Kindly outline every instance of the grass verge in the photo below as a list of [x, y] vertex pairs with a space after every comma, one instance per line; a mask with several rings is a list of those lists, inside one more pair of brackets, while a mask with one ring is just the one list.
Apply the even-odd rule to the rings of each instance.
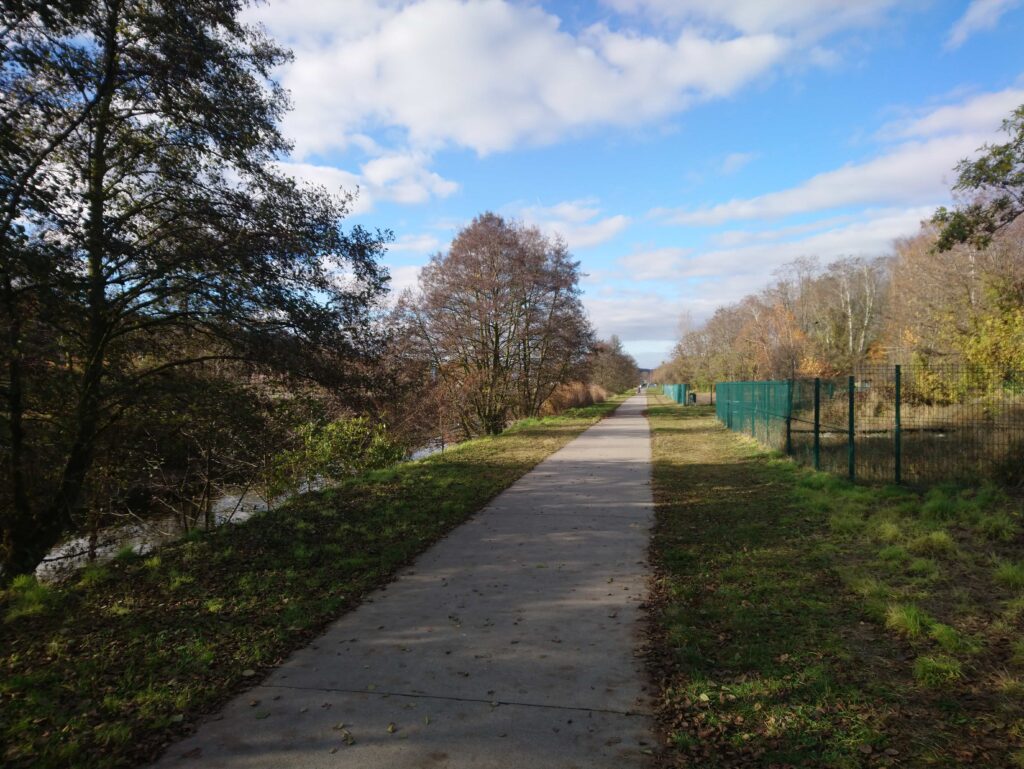
[[656, 568], [649, 665], [660, 686], [659, 715], [666, 743], [660, 763], [680, 767], [1024, 767], [1024, 642], [1024, 582], [1020, 578], [1019, 506], [994, 489], [937, 488], [922, 495], [904, 489], [855, 486], [839, 478], [801, 468], [716, 425], [711, 408], [674, 406], [653, 395], [648, 409], [653, 431], [654, 487], [658, 518], [651, 550]]
[[471, 441], [429, 458], [365, 476], [329, 490], [303, 495], [280, 509], [237, 525], [199, 534], [142, 558], [128, 552], [106, 565], [88, 568], [58, 586], [41, 585], [27, 577], [0, 595], [0, 761], [4, 767], [71, 768], [133, 766], [152, 759], [196, 720], [254, 682], [376, 587], [392, 578], [396, 571], [544, 459], [615, 408], [626, 396], [554, 417], [521, 421], [499, 436]]

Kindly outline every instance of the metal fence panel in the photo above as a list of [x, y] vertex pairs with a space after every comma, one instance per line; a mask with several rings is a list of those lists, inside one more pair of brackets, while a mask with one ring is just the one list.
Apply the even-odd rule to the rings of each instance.
[[666, 384], [662, 386], [663, 394], [672, 399], [676, 403], [686, 405], [689, 393], [689, 384]]
[[750, 436], [767, 446], [786, 453], [802, 464], [868, 481], [925, 484], [945, 481], [990, 479], [1013, 484], [1024, 482], [1024, 371], [996, 372], [960, 364], [918, 365], [905, 366], [877, 365], [859, 367], [852, 375], [834, 378], [717, 383], [716, 417], [730, 429]]

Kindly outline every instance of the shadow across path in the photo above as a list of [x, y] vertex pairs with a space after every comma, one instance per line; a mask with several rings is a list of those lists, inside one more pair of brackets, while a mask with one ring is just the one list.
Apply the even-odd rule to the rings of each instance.
[[496, 769], [533, 768], [623, 769], [642, 765], [652, 734], [651, 710], [643, 688], [644, 673], [634, 654], [639, 610], [645, 592], [646, 552], [652, 520], [650, 444], [644, 399], [635, 397], [530, 472], [416, 561], [400, 578], [335, 623], [316, 642], [298, 652], [257, 687], [237, 698], [189, 738], [171, 747], [157, 767], [197, 766], [248, 769], [304, 767]]

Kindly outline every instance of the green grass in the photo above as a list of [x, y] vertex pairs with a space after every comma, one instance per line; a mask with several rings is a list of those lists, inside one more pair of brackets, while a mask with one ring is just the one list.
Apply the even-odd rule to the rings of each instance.
[[875, 522], [873, 533], [874, 537], [879, 541], [885, 543], [896, 543], [901, 537], [902, 531], [898, 523], [887, 520], [883, 520]]
[[929, 630], [929, 636], [945, 651], [951, 654], [965, 653], [970, 654], [977, 654], [981, 649], [981, 645], [976, 641], [963, 635], [951, 626], [940, 623], [933, 623]]
[[1019, 503], [989, 485], [976, 489], [948, 485], [922, 494], [906, 488], [857, 486], [837, 477], [804, 469], [717, 425], [710, 409], [684, 409], [650, 398], [657, 520], [652, 552], [657, 571], [650, 666], [660, 685], [659, 718], [667, 744], [660, 765], [678, 767], [726, 767], [1011, 766], [1024, 754], [1024, 622], [1024, 563], [1020, 563]]
[[1020, 532], [1020, 527], [1011, 516], [1004, 512], [980, 516], [974, 527], [981, 535], [987, 539], [996, 541], [1009, 542], [1014, 540]]
[[885, 627], [907, 638], [912, 639], [920, 638], [934, 621], [918, 607], [913, 604], [890, 604], [887, 608], [886, 612]]
[[909, 554], [905, 548], [899, 545], [890, 545], [878, 551], [878, 557], [883, 560], [889, 562], [902, 563], [908, 561], [910, 558]]
[[913, 553], [927, 555], [949, 555], [956, 552], [956, 544], [949, 532], [944, 530], [937, 530], [928, 532], [912, 539], [908, 544], [908, 549]]
[[959, 661], [951, 657], [942, 655], [924, 656], [917, 658], [914, 665], [914, 677], [921, 685], [933, 688], [948, 688], [963, 678], [962, 667]]
[[23, 618], [47, 614], [53, 611], [60, 604], [60, 595], [58, 591], [45, 584], [40, 584], [34, 576], [24, 575], [15, 578], [7, 592], [3, 615], [4, 623], [9, 624]]
[[1008, 587], [1018, 590], [1024, 589], [1024, 562], [1018, 562], [1002, 561], [997, 565], [994, 576], [998, 582]]
[[610, 411], [623, 399], [513, 426], [502, 435], [470, 441], [426, 459], [367, 475], [339, 487], [301, 496], [289, 504], [241, 524], [194, 534], [145, 558], [126, 552], [105, 565], [90, 567], [60, 586], [40, 585], [30, 578], [19, 578], [0, 598], [0, 764], [6, 769], [62, 769], [126, 767], [147, 763], [198, 717], [213, 710], [322, 630], [331, 620], [358, 604], [366, 593], [392, 578], [397, 570], [541, 461]]

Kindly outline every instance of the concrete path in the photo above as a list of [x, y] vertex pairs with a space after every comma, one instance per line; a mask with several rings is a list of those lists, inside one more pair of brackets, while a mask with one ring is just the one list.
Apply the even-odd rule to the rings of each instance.
[[628, 769], [645, 765], [644, 749], [654, 746], [641, 662], [635, 658], [639, 605], [645, 593], [646, 550], [652, 515], [649, 427], [641, 413], [646, 399], [632, 396], [618, 411], [554, 454], [418, 559], [398, 580], [334, 623], [318, 641], [295, 654], [262, 684], [238, 697], [189, 738], [171, 747], [158, 766], [245, 769]]

